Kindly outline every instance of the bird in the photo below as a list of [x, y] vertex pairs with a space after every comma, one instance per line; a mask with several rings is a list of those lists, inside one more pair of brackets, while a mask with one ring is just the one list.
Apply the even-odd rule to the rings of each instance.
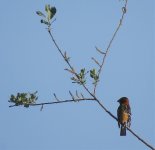
[[126, 97], [122, 97], [116, 102], [120, 102], [118, 103], [120, 104], [117, 110], [118, 124], [119, 129], [120, 127], [120, 136], [126, 136], [126, 127], [129, 127], [130, 129], [131, 123], [131, 110], [129, 102], [129, 99]]

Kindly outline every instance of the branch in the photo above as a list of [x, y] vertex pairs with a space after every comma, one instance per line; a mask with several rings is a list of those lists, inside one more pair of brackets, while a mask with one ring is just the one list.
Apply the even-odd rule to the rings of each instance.
[[[125, 4], [123, 8], [122, 6], [122, 13], [121, 18], [117, 27], [113, 34], [111, 39], [106, 49], [105, 53], [101, 52], [97, 47], [96, 50], [103, 54], [104, 54], [102, 61], [102, 62], [98, 71], [98, 77], [100, 77], [102, 71], [103, 73], [103, 68], [107, 55], [110, 50], [112, 44], [121, 26], [124, 18], [124, 16], [126, 12], [127, 8], [127, 4], [128, 0], [125, 0]], [[95, 84], [94, 89], [94, 95], [96, 93], [96, 89], [98, 85], [98, 84], [99, 83]]]
[[[82, 95], [81, 94], [82, 98], [78, 98], [74, 98], [73, 94], [69, 91], [70, 95], [71, 95], [72, 99], [60, 101], [57, 97], [55, 93], [54, 94], [55, 97], [57, 101], [55, 102], [38, 103], [37, 104], [31, 103], [32, 104], [27, 104], [26, 107], [27, 108], [30, 106], [37, 106], [41, 105], [41, 109], [39, 110], [42, 110], [44, 105], [55, 104], [65, 103], [68, 102], [66, 103], [71, 102], [76, 102], [89, 100], [90, 101], [95, 101], [101, 106], [103, 110], [107, 113], [114, 119], [118, 122], [117, 116], [116, 118], [107, 108], [106, 110], [106, 107], [98, 100], [100, 99], [97, 99], [94, 95], [94, 98], [86, 98]], [[145, 141], [133, 131], [129, 128], [127, 127], [126, 127], [135, 137], [147, 146], [153, 150], [155, 150], [150, 144]], [[23, 106], [25, 107], [25, 103], [22, 103], [18, 105], [14, 104], [16, 105], [11, 105], [8, 107]], [[79, 97], [77, 92], [76, 90], [76, 95]]]
[[[41, 106], [41, 109], [39, 110], [42, 110], [44, 105], [60, 104], [65, 103], [73, 102], [77, 102], [78, 100], [78, 102], [83, 101], [96, 101], [106, 113], [107, 113], [114, 119], [118, 122], [118, 120], [116, 116], [115, 116], [107, 109], [106, 108], [98, 99], [90, 98], [75, 98], [73, 99], [65, 100], [53, 102], [40, 103], [34, 104], [29, 104], [29, 106]], [[126, 127], [129, 132], [131, 133], [139, 140], [152, 150], [155, 150], [155, 148], [149, 144], [143, 139], [139, 136], [131, 129], [128, 127]], [[8, 107], [15, 107], [18, 105], [11, 105]]]
[[100, 54], [105, 55], [105, 52], [103, 52], [98, 48], [95, 46], [96, 49]]
[[92, 58], [92, 59], [100, 68], [101, 66], [97, 60], [93, 57]]
[[67, 63], [71, 70], [75, 75], [77, 78], [78, 80], [79, 78], [79, 81], [86, 91], [94, 98], [95, 98], [94, 94], [90, 92], [90, 91], [82, 81], [80, 80], [78, 75], [75, 71], [73, 67], [70, 62], [66, 59], [62, 51], [56, 42], [51, 32], [50, 28], [49, 27], [48, 32], [54, 44], [61, 55], [66, 63]]
[[[71, 99], [67, 100], [66, 100], [51, 102], [39, 103], [33, 104], [29, 104], [29, 106], [39, 106], [42, 105], [40, 106], [47, 105], [55, 104], [66, 103], [71, 102], [75, 102], [79, 101], [77, 102], [82, 101], [93, 101], [96, 99], [90, 98], [76, 98], [73, 100], [74, 99], [69, 100]], [[8, 107], [15, 107], [20, 105], [11, 105]]]
[[[152, 150], [155, 150], [155, 148], [148, 143], [134, 132], [131, 128], [127, 127], [126, 127], [128, 131], [132, 134], [139, 140], [148, 147]], [[118, 121], [117, 117], [113, 115], [110, 111], [106, 109], [102, 103], [97, 99], [96, 98], [96, 102], [103, 108], [101, 109], [105, 109], [103, 110], [107, 112], [105, 113], [107, 113], [114, 119], [118, 122]]]
[[131, 133], [139, 140], [152, 150], [155, 150], [155, 148], [149, 144], [145, 141], [132, 130], [131, 129], [127, 127], [127, 130]]

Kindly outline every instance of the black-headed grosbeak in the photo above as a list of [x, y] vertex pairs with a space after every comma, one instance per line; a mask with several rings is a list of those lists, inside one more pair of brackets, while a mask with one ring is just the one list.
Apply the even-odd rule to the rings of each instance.
[[117, 110], [118, 124], [119, 128], [121, 128], [120, 131], [120, 136], [126, 136], [126, 126], [129, 127], [130, 127], [131, 123], [131, 109], [129, 103], [129, 99], [127, 97], [124, 97], [120, 98], [117, 102], [121, 103], [120, 104]]

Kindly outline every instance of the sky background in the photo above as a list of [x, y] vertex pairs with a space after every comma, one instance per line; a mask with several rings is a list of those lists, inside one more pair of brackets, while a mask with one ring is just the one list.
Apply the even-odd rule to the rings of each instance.
[[[88, 94], [81, 87], [71, 83], [70, 74], [64, 70], [67, 66], [54, 46], [46, 30], [44, 25], [40, 23], [40, 17], [34, 13], [38, 10], [44, 11], [45, 4], [51, 4], [57, 7], [56, 20], [53, 24], [52, 29], [53, 34], [60, 47], [71, 57], [71, 62], [76, 69], [86, 68], [88, 70], [97, 67], [91, 59], [92, 56], [101, 61], [102, 57], [95, 50], [95, 46], [105, 50], [110, 39], [117, 25], [121, 15], [121, 8], [124, 4], [118, 0], [84, 0], [75, 1], [71, 0], [56, 0], [24, 1], [16, 0], [12, 1], [8, 0], [1, 0], [0, 11], [0, 16], [1, 20], [0, 27], [0, 67], [1, 71], [0, 86], [0, 149], [5, 150], [104, 150], [144, 150], [149, 149], [128, 132], [126, 137], [120, 137], [117, 122], [106, 113], [94, 102], [88, 102], [70, 103], [44, 106], [43, 111], [40, 111], [40, 107], [32, 107], [28, 108], [18, 107], [10, 108], [8, 102], [10, 95], [19, 92], [33, 92], [38, 91], [38, 102], [45, 102], [54, 101], [53, 92], [61, 99], [70, 99], [69, 90], [73, 93], [77, 90], [87, 96]], [[154, 24], [155, 16], [153, 0], [135, 0], [137, 1], [129, 0], [127, 13], [122, 27], [113, 43], [106, 61], [97, 91], [97, 96], [109, 111], [116, 115], [118, 105], [117, 101], [120, 97], [125, 96], [129, 98], [132, 110], [132, 124], [131, 128], [139, 135], [155, 147], [155, 97], [154, 93], [155, 89], [155, 80], [154, 60], [155, 56], [154, 49]], [[92, 88], [91, 82], [88, 78], [88, 88]]]

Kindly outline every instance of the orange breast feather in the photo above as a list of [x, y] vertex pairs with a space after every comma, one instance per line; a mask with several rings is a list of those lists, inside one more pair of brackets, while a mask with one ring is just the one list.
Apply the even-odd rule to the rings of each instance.
[[128, 113], [123, 112], [122, 115], [122, 123], [126, 123], [128, 120]]

